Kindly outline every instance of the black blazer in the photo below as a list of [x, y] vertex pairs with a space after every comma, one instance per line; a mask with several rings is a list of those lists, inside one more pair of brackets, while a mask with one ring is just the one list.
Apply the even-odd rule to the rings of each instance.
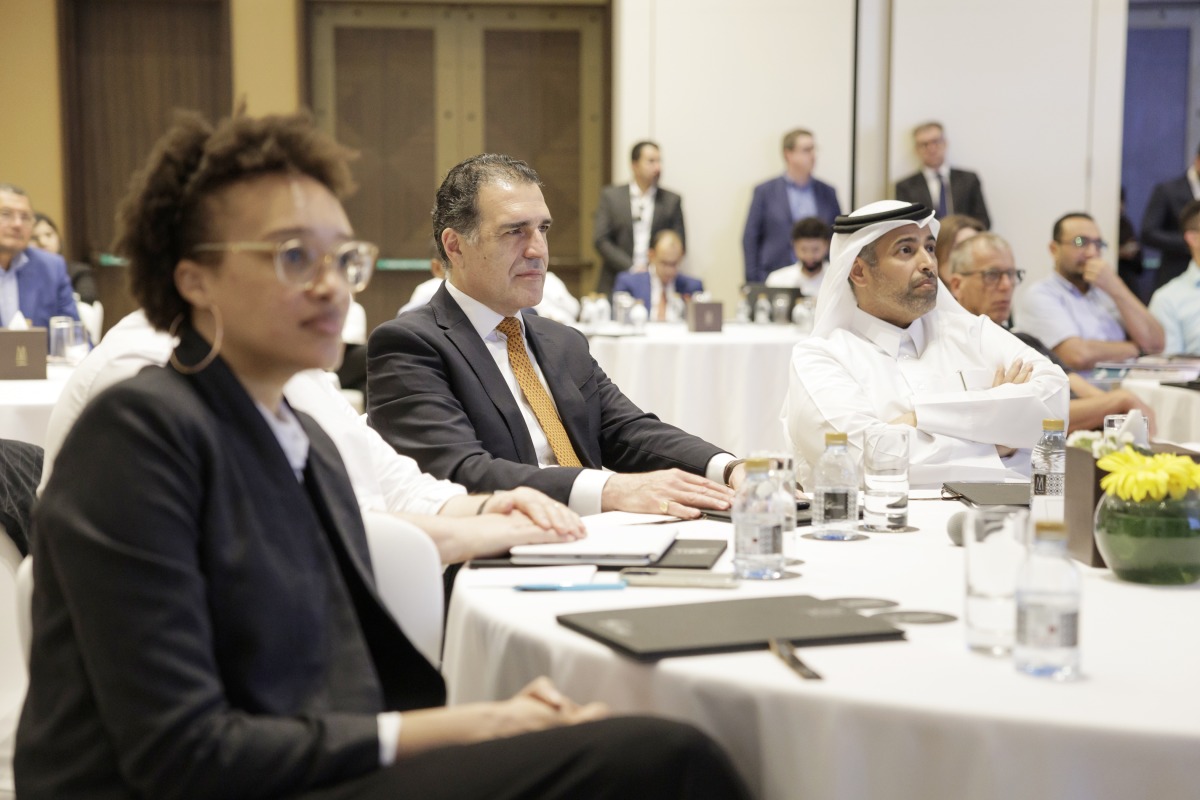
[[[594, 246], [603, 261], [598, 290], [607, 294], [611, 292], [616, 274], [632, 268], [633, 238], [633, 221], [630, 196], [630, 184], [607, 186], [602, 191], [594, 220]], [[686, 244], [685, 229], [681, 198], [678, 194], [659, 187], [656, 194], [654, 211], [651, 223], [651, 241], [658, 232], [665, 229], [674, 230]]]
[[[443, 284], [427, 306], [406, 313], [377, 327], [368, 340], [368, 409], [370, 424], [397, 450], [415, 459], [425, 471], [464, 485], [471, 491], [494, 491], [529, 485], [566, 504], [579, 468], [539, 469], [531, 437], [516, 401], [481, 337]], [[547, 381], [565, 429], [583, 466], [632, 473], [677, 467], [701, 475], [712, 457], [723, 451], [640, 410], [611, 382], [590, 355], [586, 338], [573, 328], [525, 312], [526, 337]]]
[[[952, 213], [969, 215], [981, 221], [987, 229], [991, 229], [990, 218], [983, 195], [980, 180], [974, 172], [950, 168], [950, 191], [952, 203]], [[922, 204], [931, 209], [935, 208], [923, 172], [918, 172], [898, 182], [895, 187], [896, 199], [905, 202]]]
[[1156, 285], [1160, 286], [1182, 273], [1190, 263], [1191, 255], [1179, 224], [1180, 215], [1184, 207], [1193, 200], [1192, 190], [1185, 174], [1173, 180], [1164, 182], [1155, 186], [1142, 218], [1141, 243], [1161, 250], [1161, 263], [1156, 275]]
[[[93, 399], [70, 432], [35, 516], [32, 676], [17, 735], [15, 766], [17, 793], [23, 798], [201, 798], [274, 797], [352, 778], [379, 768], [378, 711], [440, 704], [445, 699], [442, 679], [405, 638], [376, 595], [365, 536], [353, 490], [332, 442], [310, 418], [298, 413], [311, 444], [303, 485], [297, 480], [269, 426], [221, 359], [193, 377], [153, 366]], [[198, 362], [208, 347], [189, 329], [178, 351], [184, 364]]]

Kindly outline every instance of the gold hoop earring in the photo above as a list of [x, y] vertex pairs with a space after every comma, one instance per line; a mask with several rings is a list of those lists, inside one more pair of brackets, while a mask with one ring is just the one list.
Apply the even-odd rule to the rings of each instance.
[[[207, 309], [213, 316], [216, 326], [214, 340], [209, 351], [202, 360], [194, 365], [184, 365], [179, 361], [175, 350], [170, 354], [169, 362], [179, 373], [186, 375], [192, 375], [203, 371], [215, 360], [219, 353], [223, 338], [223, 321], [218, 307], [213, 306]], [[180, 313], [173, 321], [167, 334], [173, 338], [177, 338], [177, 332], [184, 318], [184, 314]]]

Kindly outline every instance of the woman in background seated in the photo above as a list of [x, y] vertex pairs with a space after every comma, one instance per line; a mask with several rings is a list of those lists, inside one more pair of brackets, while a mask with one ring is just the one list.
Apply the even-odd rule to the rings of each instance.
[[938, 266], [939, 276], [944, 285], [949, 286], [950, 266], [950, 256], [956, 245], [976, 234], [984, 232], [986, 228], [981, 221], [971, 216], [959, 214], [953, 214], [942, 219], [935, 247], [935, 256]]
[[[63, 255], [62, 240], [57, 226], [49, 216], [39, 212], [34, 214], [35, 220], [30, 245], [57, 255]], [[81, 301], [90, 304], [97, 300], [98, 294], [92, 267], [85, 263], [67, 260], [67, 266], [73, 289]]]
[[577, 705], [539, 678], [510, 700], [445, 708], [442, 678], [404, 636], [378, 599], [358, 505], [336, 450], [322, 429], [283, 400], [283, 385], [295, 372], [334, 364], [351, 291], [362, 287], [373, 268], [376, 248], [355, 238], [339, 199], [351, 184], [343, 150], [302, 117], [234, 118], [212, 128], [196, 117], [181, 117], [155, 149], [118, 214], [119, 252], [130, 259], [133, 291], [151, 323], [181, 339], [167, 367], [150, 367], [94, 399], [68, 435], [35, 515], [33, 633], [30, 685], [17, 736], [16, 788], [22, 800], [50, 798], [746, 797], [722, 752], [687, 725], [642, 718], [607, 719], [601, 705]]

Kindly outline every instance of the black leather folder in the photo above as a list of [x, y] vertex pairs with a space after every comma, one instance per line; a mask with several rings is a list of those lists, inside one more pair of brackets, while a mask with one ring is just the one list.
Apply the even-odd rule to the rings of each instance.
[[666, 657], [761, 649], [766, 649], [771, 639], [783, 638], [797, 645], [829, 645], [903, 639], [905, 632], [888, 623], [823, 600], [802, 596], [764, 597], [680, 605], [619, 609], [561, 615], [556, 618], [560, 624], [605, 644], [622, 654], [647, 663]]

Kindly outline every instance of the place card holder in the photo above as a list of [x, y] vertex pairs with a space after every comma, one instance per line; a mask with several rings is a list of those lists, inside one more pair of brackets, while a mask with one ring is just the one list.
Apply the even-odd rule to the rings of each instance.
[[723, 304], [719, 302], [700, 302], [692, 301], [687, 304], [687, 318], [688, 330], [692, 332], [718, 332], [722, 331], [723, 315]]
[[1104, 568], [1106, 564], [1096, 545], [1094, 526], [1094, 515], [1101, 493], [1098, 482], [1104, 473], [1096, 465], [1096, 461], [1089, 451], [1076, 447], [1067, 447], [1064, 495], [1064, 519], [1068, 532], [1068, 551], [1073, 558], [1088, 566]]
[[35, 328], [21, 331], [9, 330], [0, 330], [0, 380], [38, 380], [45, 379], [47, 375], [47, 355], [48, 337], [46, 328]]

